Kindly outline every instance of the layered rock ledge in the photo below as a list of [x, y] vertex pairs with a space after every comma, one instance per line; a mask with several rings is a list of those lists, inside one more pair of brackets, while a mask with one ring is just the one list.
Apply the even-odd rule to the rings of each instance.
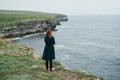
[[[39, 14], [36, 12], [24, 12], [24, 15], [22, 10], [21, 12], [18, 11], [0, 11], [0, 15], [3, 16], [0, 22], [0, 37], [12, 38], [15, 37], [21, 37], [25, 35], [36, 33], [40, 33], [45, 31], [49, 28], [52, 28], [50, 29], [55, 30], [56, 26], [56, 25], [60, 25], [60, 22], [63, 21], [68, 21], [68, 19], [66, 15], [60, 14], [51, 14], [45, 13], [47, 14], [43, 16], [43, 13], [39, 13]], [[18, 20], [21, 19], [22, 16], [23, 18], [22, 20]], [[46, 16], [49, 16], [47, 19]], [[41, 17], [42, 14], [42, 19]], [[28, 19], [23, 19], [26, 18]], [[16, 18], [16, 22], [15, 20]], [[8, 19], [8, 23], [7, 21]], [[7, 20], [4, 20], [5, 19]], [[12, 22], [13, 21], [15, 22]]]
[[30, 20], [22, 21], [17, 23], [12, 27], [5, 28], [0, 31], [0, 36], [3, 37], [14, 37], [21, 36], [25, 35], [30, 34], [41, 32], [43, 32], [48, 28], [55, 29], [55, 28], [57, 24], [56, 22], [52, 22], [51, 20], [44, 20], [40, 19], [38, 20]]

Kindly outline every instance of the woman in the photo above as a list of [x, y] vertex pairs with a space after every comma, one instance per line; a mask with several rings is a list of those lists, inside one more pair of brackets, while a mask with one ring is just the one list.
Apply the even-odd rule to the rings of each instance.
[[46, 32], [46, 34], [44, 38], [45, 44], [45, 46], [43, 54], [42, 59], [46, 60], [46, 70], [48, 71], [49, 70], [48, 65], [49, 63], [50, 65], [50, 71], [52, 71], [52, 60], [55, 59], [55, 52], [54, 48], [55, 42], [53, 35], [52, 36], [52, 32], [49, 28]]

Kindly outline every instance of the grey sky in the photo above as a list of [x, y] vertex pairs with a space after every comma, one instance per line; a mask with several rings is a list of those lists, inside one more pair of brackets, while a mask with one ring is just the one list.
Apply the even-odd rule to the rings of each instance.
[[35, 11], [46, 12], [57, 13], [72, 14], [120, 14], [120, 0], [0, 0], [0, 9], [15, 10], [26, 10]]

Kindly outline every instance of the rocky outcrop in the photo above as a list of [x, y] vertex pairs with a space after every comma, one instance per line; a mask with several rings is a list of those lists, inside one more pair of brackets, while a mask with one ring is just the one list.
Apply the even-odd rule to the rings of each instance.
[[57, 20], [58, 21], [68, 21], [68, 17], [65, 15], [57, 15], [55, 16]]
[[52, 19], [42, 19], [28, 20], [23, 20], [18, 22], [12, 23], [10, 23], [0, 24], [0, 28], [2, 26], [6, 26], [6, 25], [9, 27], [0, 29], [0, 37], [5, 37], [10, 38], [15, 37], [19, 37], [30, 34], [36, 33], [40, 33], [45, 31], [49, 28], [52, 28], [50, 29], [55, 30], [56, 26], [56, 25], [60, 25], [60, 22], [63, 21], [68, 21], [68, 19], [66, 15], [54, 15], [56, 16]]
[[58, 22], [50, 20], [51, 19], [40, 19], [36, 20], [28, 20], [22, 21], [15, 23], [15, 25], [11, 27], [5, 28], [1, 30], [0, 31], [0, 37], [16, 37], [25, 35], [30, 34], [42, 32], [46, 31], [47, 28], [51, 28], [53, 31], [55, 29], [57, 24], [58, 24]]

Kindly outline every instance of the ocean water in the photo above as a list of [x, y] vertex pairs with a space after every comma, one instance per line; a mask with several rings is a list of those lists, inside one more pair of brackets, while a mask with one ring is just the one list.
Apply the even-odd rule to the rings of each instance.
[[[58, 31], [54, 32], [53, 33], [54, 36], [56, 41], [55, 49], [56, 55], [56, 60], [61, 62], [63, 65], [65, 67], [69, 69], [80, 70], [85, 71], [85, 72], [94, 74], [105, 79], [106, 80], [120, 80], [120, 15], [110, 15], [102, 16], [104, 15], [88, 16], [79, 16], [75, 15], [77, 16], [67, 16], [69, 17], [69, 21], [67, 22], [62, 22], [60, 26], [57, 26]], [[44, 34], [37, 34], [33, 35], [25, 36], [21, 38], [13, 39], [13, 42], [18, 43], [23, 43], [34, 48], [37, 53], [42, 55], [42, 54], [44, 47]]]

